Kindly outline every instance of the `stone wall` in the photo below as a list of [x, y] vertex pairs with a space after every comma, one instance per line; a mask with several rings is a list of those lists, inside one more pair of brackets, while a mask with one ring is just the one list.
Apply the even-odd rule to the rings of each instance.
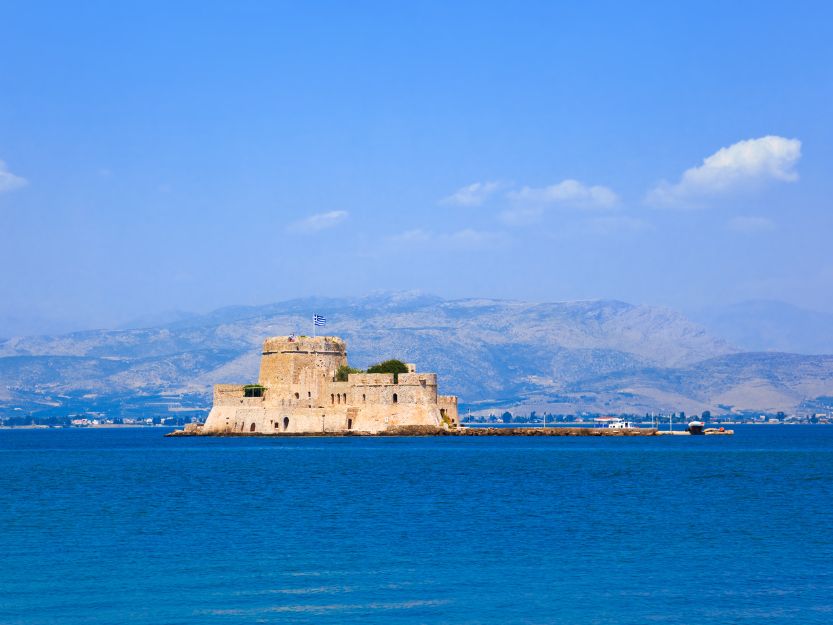
[[442, 420], [446, 422], [453, 427], [459, 427], [458, 403], [458, 399], [456, 396], [444, 395], [440, 395], [438, 398], [438, 404]]

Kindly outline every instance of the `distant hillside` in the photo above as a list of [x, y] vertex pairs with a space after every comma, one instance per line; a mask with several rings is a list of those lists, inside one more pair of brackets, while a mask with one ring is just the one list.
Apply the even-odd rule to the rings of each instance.
[[24, 337], [0, 342], [0, 411], [15, 409], [59, 411], [85, 397], [117, 406], [122, 401], [185, 395], [208, 406], [211, 385], [218, 382], [243, 383], [256, 379], [261, 341], [268, 335], [311, 332], [309, 317], [314, 311], [327, 315], [326, 332], [346, 338], [351, 365], [363, 367], [390, 356], [417, 363], [420, 369], [439, 372], [442, 392], [455, 393], [472, 409], [518, 404], [557, 412], [646, 410], [755, 409], [791, 410], [804, 399], [833, 393], [833, 358], [781, 354], [745, 354], [674, 311], [616, 301], [594, 301], [541, 304], [498, 300], [444, 300], [438, 297], [404, 293], [349, 299], [304, 298], [265, 306], [224, 308], [206, 315], [183, 315], [181, 319], [149, 328], [83, 332], [53, 337]]
[[695, 313], [694, 318], [716, 335], [725, 338], [745, 350], [790, 352], [809, 354], [833, 354], [833, 314], [803, 309], [783, 302], [758, 300], [713, 308]]

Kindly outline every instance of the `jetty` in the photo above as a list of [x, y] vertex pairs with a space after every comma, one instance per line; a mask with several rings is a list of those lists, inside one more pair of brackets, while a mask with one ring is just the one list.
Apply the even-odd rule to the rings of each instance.
[[166, 437], [199, 436], [225, 436], [229, 437], [248, 436], [279, 437], [353, 437], [360, 436], [389, 437], [452, 436], [475, 437], [491, 436], [496, 437], [521, 436], [533, 437], [548, 436], [597, 436], [627, 437], [638, 436], [655, 436], [662, 434], [654, 428], [634, 428], [628, 429], [565, 427], [461, 427], [451, 428], [423, 425], [411, 425], [395, 427], [375, 432], [365, 432], [354, 430], [310, 431], [304, 432], [275, 432], [253, 433], [237, 431], [214, 432], [210, 430], [206, 431], [196, 424], [191, 424], [183, 430], [179, 430], [168, 433]]

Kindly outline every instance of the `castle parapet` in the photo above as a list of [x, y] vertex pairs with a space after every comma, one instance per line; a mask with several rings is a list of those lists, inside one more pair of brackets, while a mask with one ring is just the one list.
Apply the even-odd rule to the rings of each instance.
[[261, 387], [257, 387], [256, 392], [252, 392], [252, 387], [244, 385], [218, 384], [214, 386], [214, 405], [237, 406], [260, 406], [265, 402], [268, 395], [268, 389]]
[[244, 385], [222, 384], [216, 384], [214, 387], [214, 403], [228, 403], [244, 397]]
[[390, 384], [390, 385], [394, 384], [394, 375], [391, 373], [350, 373], [348, 377], [349, 382], [355, 386], [378, 386]]
[[451, 427], [455, 428], [459, 426], [458, 398], [456, 396], [448, 395], [437, 395], [437, 403], [440, 410], [441, 417], [444, 422]]
[[403, 373], [398, 375], [398, 384], [401, 385], [426, 386], [430, 386], [437, 387], [437, 374], [433, 373]]
[[326, 354], [342, 356], [346, 354], [346, 343], [338, 337], [328, 336], [309, 337], [285, 336], [269, 337], [264, 341], [262, 353], [265, 355], [275, 353], [305, 353]]

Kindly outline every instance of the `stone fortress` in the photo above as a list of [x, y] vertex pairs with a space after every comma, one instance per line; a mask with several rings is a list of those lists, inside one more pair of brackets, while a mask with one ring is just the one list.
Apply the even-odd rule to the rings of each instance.
[[351, 433], [374, 434], [409, 426], [430, 426], [436, 428], [456, 429], [459, 423], [456, 397], [438, 395], [436, 373], [417, 373], [415, 365], [407, 364], [408, 373], [349, 373], [346, 381], [338, 381], [337, 374], [339, 368], [347, 365], [346, 344], [341, 338], [331, 336], [309, 337], [280, 336], [266, 339], [263, 346], [258, 385], [215, 385], [213, 406], [204, 425], [198, 428], [201, 434], [249, 434], [254, 435], [279, 434], [342, 434]]

